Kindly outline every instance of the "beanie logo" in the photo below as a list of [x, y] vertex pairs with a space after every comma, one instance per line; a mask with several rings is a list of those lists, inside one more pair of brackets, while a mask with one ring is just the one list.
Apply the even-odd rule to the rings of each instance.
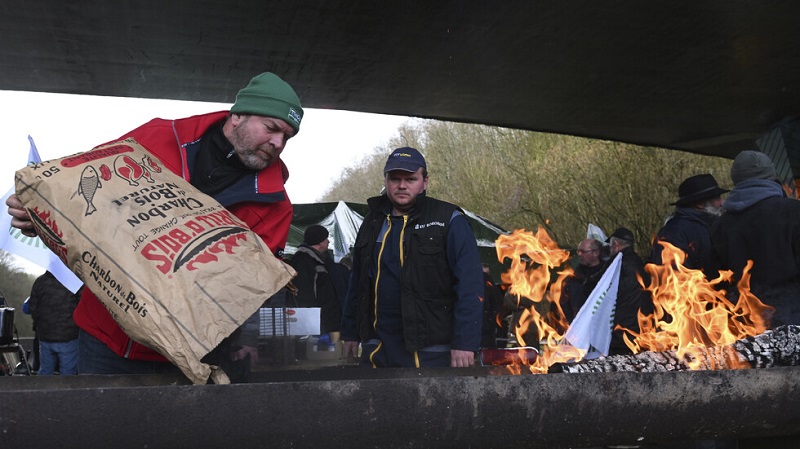
[[298, 125], [300, 125], [300, 124], [302, 117], [295, 108], [290, 107], [289, 110], [288, 114], [288, 118]]

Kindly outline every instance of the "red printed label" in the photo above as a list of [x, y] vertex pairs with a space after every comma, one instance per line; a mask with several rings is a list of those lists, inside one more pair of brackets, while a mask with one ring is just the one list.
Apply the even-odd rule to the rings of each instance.
[[133, 148], [127, 145], [116, 145], [106, 148], [93, 150], [88, 152], [79, 154], [75, 156], [65, 158], [61, 162], [62, 167], [74, 167], [97, 160], [118, 155], [123, 153], [134, 152]]

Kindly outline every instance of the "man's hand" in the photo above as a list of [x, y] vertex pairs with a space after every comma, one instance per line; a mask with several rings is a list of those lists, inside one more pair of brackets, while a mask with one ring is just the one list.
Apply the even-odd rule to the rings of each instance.
[[11, 223], [12, 226], [21, 230], [22, 234], [31, 237], [37, 236], [34, 229], [33, 224], [27, 211], [24, 207], [22, 202], [17, 198], [15, 194], [11, 194], [6, 201], [6, 205], [8, 206], [8, 213], [12, 216]]
[[343, 353], [342, 355], [345, 360], [349, 363], [356, 363], [358, 355], [358, 351], [359, 341], [343, 341], [342, 349]]
[[471, 351], [467, 351], [451, 349], [451, 367], [466, 367], [473, 366], [475, 362], [475, 354]]

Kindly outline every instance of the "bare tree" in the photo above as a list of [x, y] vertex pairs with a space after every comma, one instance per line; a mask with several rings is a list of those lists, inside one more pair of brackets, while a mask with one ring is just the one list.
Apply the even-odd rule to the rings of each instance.
[[22, 313], [22, 305], [24, 301], [30, 294], [31, 289], [36, 276], [27, 273], [15, 265], [13, 257], [7, 252], [0, 250], [0, 291], [4, 295], [8, 307], [15, 308], [15, 322], [20, 336], [33, 336], [32, 323], [30, 317]]
[[723, 186], [730, 185], [728, 174], [731, 162], [727, 159], [698, 155], [672, 150], [637, 146], [615, 142], [478, 125], [420, 120], [403, 127], [385, 148], [379, 148], [358, 167], [354, 167], [324, 196], [326, 200], [345, 199], [362, 202], [379, 191], [382, 184], [382, 168], [390, 149], [402, 146], [414, 146], [425, 154], [429, 166], [431, 195], [455, 203], [508, 229], [535, 229], [542, 225], [563, 248], [573, 247], [585, 237], [588, 224], [592, 223], [611, 233], [616, 227], [625, 226], [633, 230], [637, 238], [637, 251], [645, 257], [649, 254], [652, 237], [659, 230], [677, 197], [677, 187], [686, 177], [700, 173], [712, 173]]

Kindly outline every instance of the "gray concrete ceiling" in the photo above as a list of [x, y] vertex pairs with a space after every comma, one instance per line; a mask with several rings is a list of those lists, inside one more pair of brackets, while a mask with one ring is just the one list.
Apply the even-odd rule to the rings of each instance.
[[304, 106], [441, 119], [592, 137], [732, 157], [777, 123], [800, 116], [800, 1], [683, 1], [679, 0], [539, 1], [406, 0], [402, 1], [245, 0], [101, 1], [9, 0], [0, 2], [0, 89], [221, 102], [233, 102], [236, 93], [255, 73], [275, 71], [296, 87]]

